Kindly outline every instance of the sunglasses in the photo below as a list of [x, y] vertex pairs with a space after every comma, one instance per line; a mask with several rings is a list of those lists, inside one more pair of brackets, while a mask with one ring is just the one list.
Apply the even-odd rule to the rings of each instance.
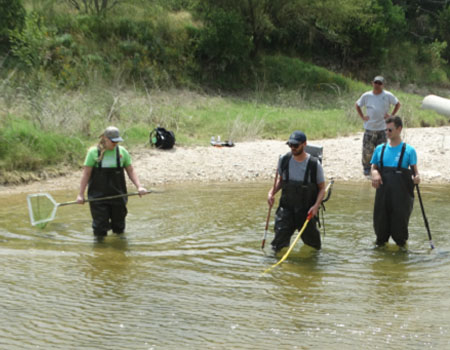
[[378, 81], [375, 81], [374, 84], [379, 85], [383, 85], [383, 83]]
[[294, 149], [298, 148], [301, 144], [296, 144], [290, 143], [287, 145], [291, 148], [295, 148]]
[[395, 129], [389, 128], [385, 129], [386, 132], [391, 132]]

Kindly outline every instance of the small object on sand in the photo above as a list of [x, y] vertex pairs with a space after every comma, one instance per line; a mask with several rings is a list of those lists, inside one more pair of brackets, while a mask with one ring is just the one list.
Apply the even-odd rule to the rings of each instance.
[[211, 138], [210, 144], [215, 147], [233, 147], [235, 146], [233, 142], [234, 141], [228, 140], [224, 141], [220, 141], [220, 136], [217, 136], [217, 142], [216, 139], [213, 135]]

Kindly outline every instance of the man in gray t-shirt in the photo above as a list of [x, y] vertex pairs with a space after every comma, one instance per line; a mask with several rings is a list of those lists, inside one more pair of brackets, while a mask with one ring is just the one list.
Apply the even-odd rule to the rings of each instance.
[[[289, 165], [288, 163], [289, 168], [290, 180], [299, 181], [303, 181], [305, 174], [308, 162], [311, 156], [305, 152], [306, 156], [304, 161], [298, 162], [293, 156], [289, 161]], [[317, 167], [316, 175], [317, 183], [321, 183], [325, 182], [323, 169], [320, 162]], [[282, 170], [281, 157], [278, 166], [278, 173], [282, 175]], [[308, 181], [311, 181], [311, 172], [308, 177]]]
[[281, 157], [278, 167], [279, 176], [268, 194], [268, 203], [270, 207], [274, 204], [275, 194], [281, 189], [282, 191], [279, 206], [276, 212], [275, 223], [275, 237], [271, 244], [276, 253], [281, 249], [289, 246], [291, 237], [296, 229], [300, 229], [308, 216], [310, 215], [311, 219], [301, 237], [304, 243], [319, 250], [321, 246], [320, 232], [317, 228], [317, 214], [325, 194], [325, 189], [324, 172], [319, 160], [310, 156], [305, 150], [306, 144], [306, 135], [300, 131], [293, 131], [287, 143], [292, 151]]
[[[394, 116], [398, 111], [400, 107], [400, 104], [397, 98], [391, 93], [383, 89], [384, 85], [384, 78], [381, 76], [376, 76], [372, 83], [373, 89], [363, 94], [356, 103], [356, 109], [360, 117], [364, 122], [364, 128], [365, 130], [363, 139], [362, 162], [364, 173], [366, 176], [370, 175], [370, 162], [373, 152], [377, 145], [386, 142], [386, 136], [385, 131], [386, 127], [385, 123], [385, 119], [389, 117], [390, 106], [393, 104], [394, 108], [391, 115]], [[366, 114], [364, 114], [362, 108], [366, 107]]]

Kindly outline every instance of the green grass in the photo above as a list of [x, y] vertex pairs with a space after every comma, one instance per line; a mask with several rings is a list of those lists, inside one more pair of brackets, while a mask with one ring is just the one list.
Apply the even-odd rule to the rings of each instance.
[[[62, 167], [60, 165], [81, 166], [87, 147], [97, 144], [99, 136], [108, 125], [118, 126], [125, 140], [124, 145], [131, 149], [137, 146], [148, 146], [149, 131], [159, 125], [175, 132], [178, 146], [208, 145], [211, 137], [220, 135], [222, 140], [232, 139], [235, 143], [248, 140], [267, 139], [285, 140], [294, 129], [304, 130], [310, 140], [344, 136], [363, 130], [362, 123], [355, 110], [355, 102], [364, 91], [371, 90], [370, 86], [339, 76], [342, 88], [330, 89], [326, 91], [303, 87], [291, 88], [259, 87], [252, 91], [247, 90], [231, 95], [208, 94], [185, 89], [162, 90], [134, 88], [127, 85], [107, 85], [101, 81], [93, 81], [87, 86], [76, 91], [60, 89], [45, 79], [41, 81], [38, 89], [30, 82], [23, 80], [15, 85], [5, 80], [0, 83], [0, 172], [23, 171], [38, 172], [48, 167]], [[448, 125], [448, 119], [434, 112], [420, 109], [422, 96], [392, 90], [402, 104], [399, 115], [403, 116], [405, 127], [435, 126]], [[335, 79], [331, 72], [328, 79]]]
[[75, 138], [69, 138], [62, 134], [49, 131], [45, 131], [35, 126], [29, 121], [11, 116], [4, 120], [0, 133], [0, 169], [4, 171], [36, 171], [48, 166], [64, 164], [68, 164], [72, 165], [78, 162], [78, 159], [84, 151], [82, 143]]
[[[36, 147], [44, 153], [48, 152], [50, 156], [36, 162], [29, 160], [23, 163], [34, 169], [41, 165], [50, 164], [53, 158], [57, 163], [61, 157], [53, 152], [50, 145], [37, 143], [42, 138], [48, 138], [46, 130], [54, 131], [52, 138], [71, 139], [77, 140], [77, 147], [87, 147], [97, 142], [97, 138], [107, 125], [116, 125], [121, 129], [127, 145], [132, 146], [147, 144], [149, 132], [158, 125], [174, 131], [179, 145], [207, 145], [212, 136], [221, 135], [222, 139], [231, 139], [236, 142], [247, 140], [264, 139], [284, 139], [295, 129], [304, 130], [310, 139], [327, 138], [348, 135], [362, 130], [362, 124], [355, 111], [354, 104], [361, 92], [350, 92], [340, 96], [330, 94], [302, 99], [300, 95], [287, 91], [267, 92], [263, 95], [256, 93], [248, 94], [244, 97], [230, 96], [207, 95], [185, 90], [157, 91], [144, 92], [137, 90], [117, 90], [101, 88], [82, 92], [62, 92], [58, 90], [41, 90], [40, 94], [26, 99], [17, 99], [11, 114], [3, 122], [2, 136], [7, 136], [7, 142], [0, 154], [0, 159], [3, 168], [12, 160], [4, 161], [5, 157], [17, 158], [9, 154], [18, 152], [20, 159], [28, 153], [19, 149], [32, 149]], [[403, 105], [399, 113], [404, 119], [407, 127], [438, 126], [448, 124], [447, 119], [433, 112], [419, 109], [423, 97], [394, 91]], [[21, 140], [20, 145], [10, 140]]]
[[291, 107], [281, 107], [226, 98], [213, 98], [208, 105], [190, 106], [182, 106], [172, 109], [167, 108], [167, 114], [177, 116], [178, 124], [182, 127], [178, 130], [181, 135], [181, 139], [188, 143], [197, 143], [206, 144], [212, 136], [219, 135], [223, 138], [239, 141], [255, 139], [285, 139], [292, 130], [298, 129], [305, 130], [311, 139], [344, 135], [358, 130], [358, 125], [353, 121], [348, 121], [343, 110], [336, 109], [314, 110], [310, 109], [302, 110]]

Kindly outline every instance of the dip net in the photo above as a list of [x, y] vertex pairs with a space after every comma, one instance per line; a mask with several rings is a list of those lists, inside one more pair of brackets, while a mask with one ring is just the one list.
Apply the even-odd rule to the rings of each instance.
[[47, 222], [51, 221], [54, 219], [58, 205], [49, 194], [43, 193], [38, 194], [32, 194], [27, 196], [28, 207], [31, 224], [38, 227], [43, 228], [46, 226]]

